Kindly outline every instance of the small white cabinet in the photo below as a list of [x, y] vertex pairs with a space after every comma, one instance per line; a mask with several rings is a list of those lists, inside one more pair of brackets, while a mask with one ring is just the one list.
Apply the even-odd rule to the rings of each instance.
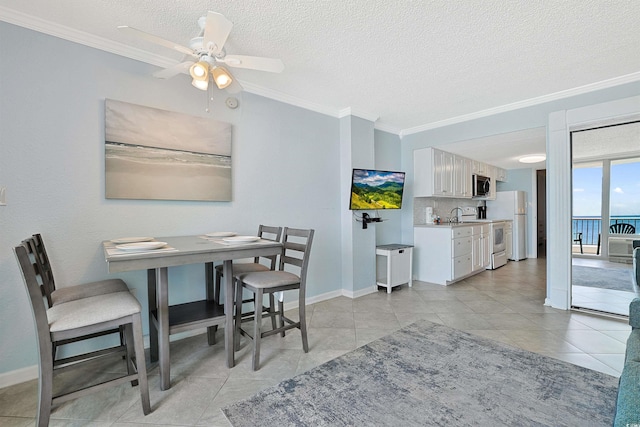
[[409, 245], [395, 244], [377, 246], [376, 251], [376, 267], [377, 285], [387, 287], [387, 293], [391, 293], [392, 287], [407, 283], [410, 288], [412, 285], [412, 272], [413, 246]]

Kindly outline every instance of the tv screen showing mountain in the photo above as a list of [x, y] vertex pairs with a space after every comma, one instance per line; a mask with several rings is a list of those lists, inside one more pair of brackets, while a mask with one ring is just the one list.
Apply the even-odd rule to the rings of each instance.
[[400, 209], [401, 210], [404, 185], [405, 173], [401, 172], [361, 169], [353, 169], [351, 188], [350, 204], [349, 209], [354, 210]]

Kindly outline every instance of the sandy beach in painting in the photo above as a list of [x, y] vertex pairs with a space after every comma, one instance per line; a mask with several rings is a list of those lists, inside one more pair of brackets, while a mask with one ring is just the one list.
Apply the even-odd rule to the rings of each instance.
[[231, 201], [231, 157], [219, 155], [117, 143], [105, 142], [106, 198], [132, 199]]

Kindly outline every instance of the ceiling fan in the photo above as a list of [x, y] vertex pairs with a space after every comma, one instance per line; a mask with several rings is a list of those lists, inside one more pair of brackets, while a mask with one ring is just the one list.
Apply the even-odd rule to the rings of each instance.
[[188, 47], [172, 42], [129, 26], [119, 26], [118, 29], [148, 41], [186, 54], [185, 60], [177, 65], [158, 71], [153, 74], [157, 78], [167, 79], [182, 73], [191, 75], [193, 87], [203, 90], [208, 90], [209, 82], [213, 81], [219, 89], [226, 89], [230, 92], [240, 92], [242, 88], [235, 78], [223, 65], [231, 67], [251, 69], [279, 73], [283, 71], [284, 65], [280, 59], [241, 55], [231, 55], [226, 53], [224, 46], [234, 24], [221, 14], [209, 11], [207, 15], [197, 19], [201, 30], [200, 36], [191, 39]]

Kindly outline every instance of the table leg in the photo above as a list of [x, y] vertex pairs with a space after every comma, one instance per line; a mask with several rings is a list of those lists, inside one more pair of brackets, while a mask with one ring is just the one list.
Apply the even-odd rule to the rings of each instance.
[[[212, 301], [215, 299], [214, 290], [214, 262], [206, 262], [205, 265], [206, 287], [206, 298], [208, 301]], [[217, 342], [215, 336], [218, 326], [214, 324], [214, 326], [207, 327], [207, 340], [209, 345], [213, 345]], [[220, 303], [217, 300], [216, 303]]]
[[170, 360], [169, 337], [169, 319], [168, 296], [168, 267], [163, 267], [156, 270], [157, 294], [157, 312], [158, 330], [159, 352], [160, 388], [162, 391], [170, 389]]
[[149, 325], [150, 357], [150, 362], [154, 363], [158, 361], [158, 333], [155, 321], [152, 313], [157, 310], [156, 287], [157, 286], [156, 279], [156, 269], [148, 269], [147, 272], [148, 309]]
[[234, 340], [235, 336], [234, 331], [234, 320], [233, 281], [232, 260], [225, 260], [223, 266], [223, 276], [225, 287], [225, 338], [225, 344], [227, 367], [229, 368], [233, 368], [235, 363], [234, 358], [235, 343]]

